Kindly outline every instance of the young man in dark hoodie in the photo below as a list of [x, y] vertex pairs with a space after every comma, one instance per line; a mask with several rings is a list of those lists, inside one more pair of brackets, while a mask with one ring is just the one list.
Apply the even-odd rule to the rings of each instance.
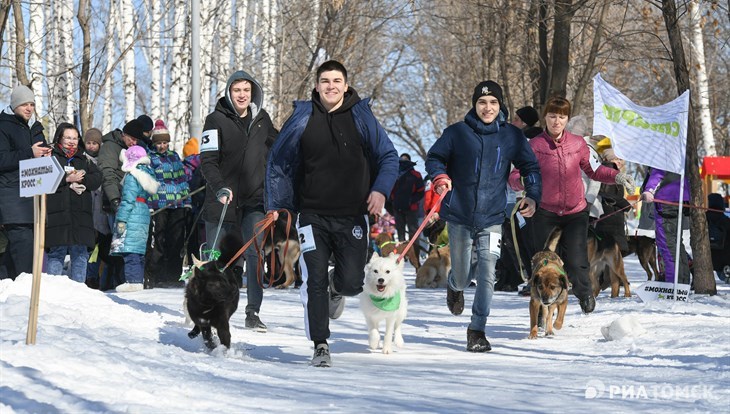
[[[303, 282], [300, 292], [305, 310], [305, 327], [308, 339], [313, 340], [315, 349], [311, 364], [318, 367], [331, 367], [331, 358], [327, 340], [330, 336], [329, 319], [339, 318], [344, 306], [344, 296], [355, 296], [362, 291], [365, 265], [367, 261], [369, 229], [367, 213], [381, 215], [386, 197], [390, 193], [398, 173], [398, 155], [392, 143], [370, 109], [368, 99], [361, 100], [356, 91], [347, 85], [347, 70], [338, 61], [327, 61], [318, 68], [315, 89], [312, 93], [312, 100], [295, 102], [294, 111], [282, 128], [277, 141], [271, 151], [266, 171], [266, 209], [276, 215], [276, 210], [283, 208], [299, 213], [297, 225], [300, 235], [302, 254], [300, 261]], [[328, 270], [330, 256], [334, 256], [335, 265], [330, 277]]]
[[[448, 127], [428, 152], [426, 163], [427, 172], [434, 177], [433, 185], [438, 194], [448, 191], [441, 205], [440, 216], [448, 223], [449, 241], [452, 268], [448, 278], [447, 305], [452, 314], [460, 316], [464, 307], [464, 290], [474, 276], [477, 281], [471, 320], [467, 332], [467, 352], [485, 352], [491, 350], [491, 346], [484, 333], [494, 290], [496, 261], [499, 256], [499, 240], [501, 236], [501, 226], [505, 219], [507, 181], [512, 164], [519, 168], [525, 184], [526, 196], [520, 202], [520, 213], [526, 217], [532, 216], [541, 197], [541, 180], [539, 166], [536, 158], [521, 130], [506, 122], [508, 114], [503, 104], [502, 91], [499, 85], [492, 81], [484, 81], [477, 85], [472, 96], [472, 108], [462, 121]], [[475, 245], [478, 264], [470, 274], [472, 245]]]
[[[264, 218], [263, 195], [266, 160], [277, 134], [268, 113], [263, 108], [263, 90], [256, 80], [245, 71], [239, 70], [230, 76], [227, 83], [225, 96], [219, 100], [213, 112], [206, 117], [200, 147], [202, 172], [207, 184], [204, 218], [208, 248], [213, 248], [213, 242], [218, 243], [226, 232], [240, 230], [244, 243], [254, 236], [254, 225]], [[267, 327], [258, 316], [263, 298], [262, 272], [257, 273], [258, 254], [253, 243], [243, 255], [246, 263], [247, 297], [245, 328], [266, 333]], [[219, 233], [218, 228], [224, 204], [228, 204], [222, 227]], [[257, 238], [260, 246], [263, 237], [263, 233]]]

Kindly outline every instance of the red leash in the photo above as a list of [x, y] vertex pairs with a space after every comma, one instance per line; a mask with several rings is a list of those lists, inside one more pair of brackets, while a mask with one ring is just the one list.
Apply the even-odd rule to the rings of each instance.
[[[685, 208], [692, 208], [709, 211], [724, 213], [724, 210], [713, 209], [711, 208], [693, 205], [691, 204], [683, 204], [681, 205]], [[680, 206], [680, 203], [676, 202], [654, 199], [653, 202], [663, 204], [676, 206]]]
[[396, 263], [400, 263], [403, 259], [406, 254], [412, 246], [426, 226], [429, 222], [430, 219], [436, 212], [447, 192], [445, 189], [440, 195], [437, 201], [431, 209], [414, 235], [411, 235], [409, 242], [401, 253], [397, 259]]

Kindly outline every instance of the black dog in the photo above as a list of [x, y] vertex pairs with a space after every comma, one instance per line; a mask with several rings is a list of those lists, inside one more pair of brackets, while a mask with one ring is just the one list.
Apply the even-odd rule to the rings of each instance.
[[184, 307], [190, 320], [196, 325], [187, 335], [192, 339], [202, 332], [206, 346], [211, 349], [215, 348], [212, 336], [211, 327], [215, 328], [221, 343], [230, 349], [231, 337], [229, 323], [230, 318], [237, 309], [239, 300], [239, 288], [232, 267], [224, 268], [229, 261], [243, 244], [239, 236], [235, 232], [227, 234], [220, 242], [221, 255], [216, 261], [200, 262], [196, 259], [192, 274], [185, 289], [185, 302]]

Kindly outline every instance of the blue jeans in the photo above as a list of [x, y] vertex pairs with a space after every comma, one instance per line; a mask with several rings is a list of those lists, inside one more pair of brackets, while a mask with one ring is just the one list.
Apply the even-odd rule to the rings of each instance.
[[63, 269], [65, 257], [68, 253], [71, 259], [69, 273], [71, 279], [80, 283], [85, 283], [87, 271], [87, 267], [90, 253], [85, 245], [72, 245], [70, 246], [64, 246], [50, 247], [47, 256], [47, 264], [46, 268], [48, 274], [59, 275], [63, 275]]
[[[498, 255], [490, 253], [490, 237], [495, 236], [501, 238], [501, 223], [485, 228], [479, 229], [450, 222], [448, 224], [450, 253], [452, 265], [448, 280], [448, 284], [452, 290], [463, 291], [470, 283], [472, 276], [476, 278], [477, 284], [472, 309], [472, 314], [469, 329], [480, 331], [484, 331], [490, 310], [494, 289], [495, 277], [495, 268]], [[473, 244], [475, 248], [477, 262], [475, 268], [470, 272]]]

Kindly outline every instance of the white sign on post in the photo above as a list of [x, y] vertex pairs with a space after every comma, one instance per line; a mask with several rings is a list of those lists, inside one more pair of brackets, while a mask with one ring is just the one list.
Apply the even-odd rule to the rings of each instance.
[[687, 302], [690, 291], [690, 285], [686, 284], [677, 284], [677, 293], [675, 296], [675, 287], [674, 283], [652, 281], [648, 281], [633, 290], [643, 302], [650, 302], [656, 300], [669, 300]]
[[20, 197], [31, 197], [36, 195], [54, 193], [65, 175], [64, 170], [54, 156], [50, 156], [21, 160], [19, 163]]

